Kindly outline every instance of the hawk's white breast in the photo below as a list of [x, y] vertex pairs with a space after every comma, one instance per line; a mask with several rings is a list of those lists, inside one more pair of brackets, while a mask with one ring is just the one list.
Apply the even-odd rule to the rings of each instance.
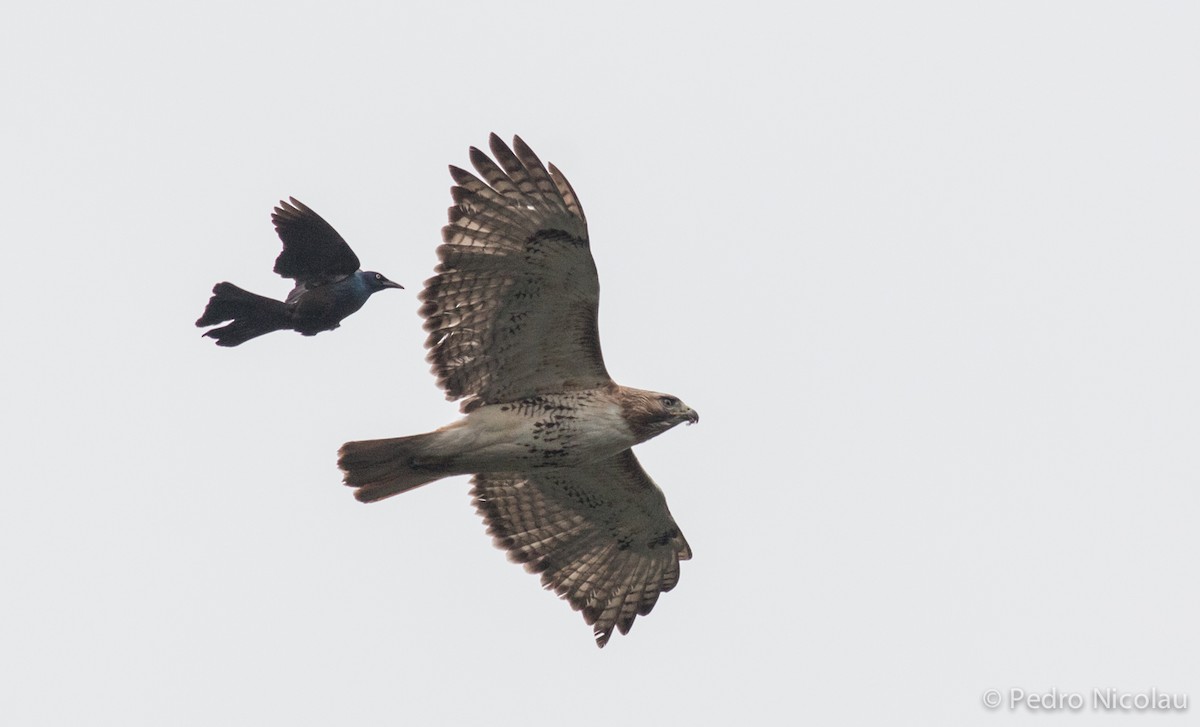
[[526, 472], [546, 467], [573, 466], [612, 456], [634, 445], [637, 441], [622, 414], [621, 408], [605, 390], [586, 390], [575, 392], [532, 397], [513, 402], [481, 406], [456, 423], [442, 429], [436, 450], [454, 458], [456, 467], [471, 472]]

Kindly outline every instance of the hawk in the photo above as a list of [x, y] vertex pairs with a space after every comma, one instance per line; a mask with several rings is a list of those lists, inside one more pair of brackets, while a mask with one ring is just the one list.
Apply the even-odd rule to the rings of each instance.
[[551, 164], [548, 169], [518, 136], [511, 148], [493, 133], [490, 138], [491, 158], [473, 146], [468, 154], [477, 175], [451, 165], [453, 204], [438, 252], [440, 263], [420, 294], [429, 362], [449, 400], [461, 400], [462, 419], [424, 435], [345, 443], [339, 453], [339, 465], [359, 501], [374, 502], [448, 476], [472, 474], [472, 500], [497, 545], [583, 614], [601, 648], [615, 629], [627, 634], [636, 616], [648, 614], [661, 594], [677, 585], [680, 561], [691, 558], [690, 547], [669, 512], [664, 495], [641, 466], [630, 448], [683, 423], [697, 423], [699, 414], [673, 395], [620, 386], [609, 377], [601, 353], [597, 321], [599, 286], [582, 207], [568, 180]]

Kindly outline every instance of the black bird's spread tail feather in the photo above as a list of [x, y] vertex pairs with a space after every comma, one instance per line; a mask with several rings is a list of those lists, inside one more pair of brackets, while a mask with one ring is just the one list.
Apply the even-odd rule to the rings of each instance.
[[292, 328], [291, 311], [285, 303], [249, 292], [227, 282], [222, 282], [213, 287], [213, 295], [200, 319], [196, 320], [196, 326], [203, 327], [232, 320], [228, 325], [207, 331], [201, 335], [216, 339], [217, 345], [227, 347], [236, 346], [252, 338], [277, 330]]
[[428, 451], [441, 432], [435, 432], [419, 435], [385, 439], [346, 442], [339, 451], [338, 465], [344, 472], [344, 484], [356, 488], [355, 497], [362, 502], [372, 502], [396, 495], [445, 477], [460, 473], [443, 461], [439, 461]]

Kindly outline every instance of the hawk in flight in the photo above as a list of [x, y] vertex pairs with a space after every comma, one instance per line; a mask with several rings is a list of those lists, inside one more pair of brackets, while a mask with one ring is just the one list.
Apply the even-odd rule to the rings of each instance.
[[469, 157], [478, 175], [451, 166], [453, 204], [438, 252], [440, 263], [420, 294], [429, 362], [449, 400], [461, 400], [462, 419], [433, 432], [414, 436], [345, 443], [338, 454], [345, 481], [363, 503], [377, 501], [445, 477], [471, 473], [473, 502], [498, 545], [583, 614], [601, 648], [615, 629], [627, 634], [636, 616], [648, 614], [661, 594], [677, 585], [680, 561], [691, 558], [690, 547], [670, 514], [663, 494], [640, 465], [631, 448], [682, 423], [697, 423], [699, 414], [672, 395], [620, 386], [611, 379], [602, 359], [597, 322], [599, 287], [582, 208], [570, 184], [552, 163], [548, 169], [518, 136], [510, 148], [494, 134], [489, 138], [492, 158], [472, 146]]

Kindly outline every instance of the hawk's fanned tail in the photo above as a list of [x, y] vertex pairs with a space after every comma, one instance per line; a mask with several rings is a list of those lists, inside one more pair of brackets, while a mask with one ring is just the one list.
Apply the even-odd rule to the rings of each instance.
[[426, 434], [384, 439], [346, 442], [339, 451], [338, 465], [344, 472], [344, 484], [356, 488], [355, 497], [362, 502], [372, 502], [396, 495], [445, 477], [460, 473], [431, 455], [430, 448], [440, 433], [435, 431]]

